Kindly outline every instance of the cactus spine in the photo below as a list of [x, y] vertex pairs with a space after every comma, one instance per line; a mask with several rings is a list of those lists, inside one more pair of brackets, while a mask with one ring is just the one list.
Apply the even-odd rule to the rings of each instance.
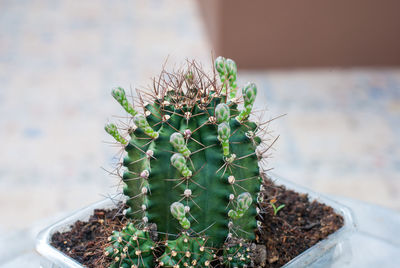
[[242, 90], [244, 108], [239, 108], [238, 104], [242, 99], [237, 97], [236, 64], [232, 60], [218, 57], [214, 63], [222, 84], [217, 84], [214, 77], [207, 77], [193, 61], [185, 72], [170, 74], [164, 71], [154, 84], [154, 91], [148, 105], [142, 101], [144, 112], [140, 113], [128, 102], [125, 91], [121, 88], [114, 89], [112, 95], [133, 118], [135, 125], [129, 132], [130, 137], [129, 141], [122, 137], [114, 125], [107, 125], [105, 130], [123, 145], [127, 154], [123, 162], [126, 169], [121, 177], [125, 184], [123, 191], [127, 198], [127, 216], [145, 226], [150, 223], [156, 223], [159, 233], [178, 236], [176, 240], [168, 240], [167, 236], [162, 237], [171, 246], [165, 248], [165, 253], [158, 261], [166, 266], [184, 262], [188, 264], [202, 262], [201, 267], [211, 262], [211, 251], [203, 254], [200, 249], [206, 245], [193, 242], [204, 236], [211, 247], [220, 249], [232, 236], [250, 241], [254, 239], [254, 230], [257, 226], [256, 217], [257, 196], [260, 186], [258, 159], [256, 148], [262, 141], [254, 134], [259, 130], [256, 124], [249, 119], [257, 92], [255, 84], [247, 84]]

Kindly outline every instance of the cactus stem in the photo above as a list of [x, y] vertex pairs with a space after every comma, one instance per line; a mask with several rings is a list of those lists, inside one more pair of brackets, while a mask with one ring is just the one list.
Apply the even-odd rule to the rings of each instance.
[[127, 201], [129, 200], [133, 200], [137, 198], [142, 197], [144, 195], [141, 191], [136, 195], [128, 198]]
[[[127, 168], [122, 177], [124, 184], [123, 192], [127, 197], [125, 215], [135, 220], [135, 225], [142, 229], [136, 231], [137, 241], [131, 238], [128, 226], [125, 232], [129, 237], [121, 231], [121, 244], [115, 235], [108, 253], [114, 267], [146, 267], [165, 266], [169, 267], [198, 266], [204, 267], [220, 257], [209, 249], [198, 234], [203, 233], [209, 237], [213, 246], [220, 248], [227, 238], [234, 236], [249, 241], [254, 239], [253, 231], [256, 227], [255, 208], [246, 212], [245, 206], [239, 204], [241, 193], [248, 192], [256, 198], [260, 182], [254, 181], [259, 173], [257, 157], [252, 154], [263, 139], [256, 137], [265, 133], [261, 126], [249, 120], [253, 107], [254, 88], [249, 85], [241, 89], [242, 94], [237, 94], [236, 75], [236, 66], [232, 60], [220, 58], [221, 68], [216, 75], [220, 74], [222, 85], [217, 77], [207, 77], [197, 66], [190, 63], [190, 70], [171, 74], [163, 71], [159, 79], [154, 79], [153, 93], [138, 92], [138, 105], [144, 112], [133, 115], [134, 127], [128, 128], [125, 150], [128, 154], [123, 160], [123, 165]], [[156, 223], [162, 244], [166, 243], [164, 255], [159, 257], [153, 250], [158, 248], [160, 243], [142, 245], [144, 237], [138, 234], [148, 232], [153, 227], [149, 223]], [[238, 259], [245, 258], [244, 249], [224, 257], [223, 262], [233, 267], [241, 267], [250, 263]], [[168, 234], [177, 235], [177, 239], [166, 241]], [[173, 210], [175, 202], [179, 203], [179, 213]], [[260, 152], [266, 149], [267, 145], [261, 145]], [[232, 263], [226, 263], [228, 256], [232, 258]], [[119, 249], [119, 253], [114, 255], [113, 248]], [[245, 107], [239, 109], [242, 99]], [[131, 244], [124, 244], [124, 239], [129, 240]], [[119, 257], [119, 262], [115, 262], [115, 257]], [[144, 99], [150, 103], [145, 104]]]
[[195, 133], [196, 132], [204, 126], [208, 124], [210, 122], [208, 121], [205, 122], [201, 125], [192, 131], [191, 134]]
[[203, 147], [207, 147], [206, 146], [197, 140], [192, 137], [190, 137], [190, 139]]
[[[147, 159], [147, 157], [142, 157], [144, 158], [136, 159], [138, 160], [128, 162], [127, 165], [131, 165], [139, 162], [143, 160]], [[130, 173], [132, 173], [131, 171]]]
[[206, 146], [202, 148], [191, 153], [191, 155], [195, 155], [195, 154], [200, 152], [204, 150], [212, 147], [217, 146], [217, 144], [211, 144], [213, 145]]

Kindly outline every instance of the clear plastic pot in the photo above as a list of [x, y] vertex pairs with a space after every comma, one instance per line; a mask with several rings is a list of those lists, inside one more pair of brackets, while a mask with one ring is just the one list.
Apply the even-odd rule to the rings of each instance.
[[[316, 200], [321, 203], [331, 206], [337, 213], [343, 216], [344, 220], [344, 226], [337, 231], [307, 250], [302, 253], [282, 267], [287, 268], [312, 267], [329, 267], [333, 265], [346, 264], [351, 258], [351, 251], [348, 245], [348, 238], [355, 230], [355, 224], [352, 213], [350, 209], [336, 202], [329, 198], [294, 184], [286, 180], [273, 176], [274, 181], [279, 185], [284, 185], [288, 188], [300, 193], [308, 193], [310, 200]], [[50, 226], [39, 233], [36, 242], [36, 250], [42, 257], [41, 267], [46, 268], [50, 267], [54, 268], [58, 267], [63, 268], [83, 268], [83, 266], [55, 248], [50, 244], [51, 238], [54, 233], [68, 231], [73, 223], [79, 220], [84, 221], [89, 219], [95, 209], [104, 208], [102, 209], [115, 208], [115, 203], [110, 199], [106, 199], [96, 203], [77, 211], [64, 219]]]

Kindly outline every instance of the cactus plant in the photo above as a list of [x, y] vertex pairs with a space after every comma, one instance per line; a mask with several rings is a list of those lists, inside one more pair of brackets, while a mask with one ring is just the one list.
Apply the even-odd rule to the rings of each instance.
[[[165, 254], [158, 259], [159, 264], [175, 266], [181, 263], [190, 263], [198, 258], [204, 263], [210, 264], [210, 251], [197, 251], [206, 245], [197, 243], [201, 237], [206, 237], [208, 246], [219, 249], [234, 236], [249, 241], [254, 240], [254, 231], [257, 226], [256, 217], [257, 201], [261, 183], [258, 162], [262, 154], [258, 154], [256, 149], [263, 141], [256, 135], [260, 130], [259, 126], [249, 119], [257, 92], [256, 84], [248, 83], [243, 87], [241, 96], [237, 96], [237, 69], [234, 60], [218, 57], [215, 62], [215, 67], [219, 75], [221, 84], [217, 82], [216, 75], [210, 77], [194, 62], [189, 63], [186, 70], [174, 73], [163, 71], [159, 78], [154, 80], [152, 92], [139, 92], [139, 102], [143, 110], [143, 114], [128, 101], [125, 91], [119, 87], [112, 90], [112, 96], [117, 100], [132, 119], [134, 126], [129, 128], [127, 135], [121, 134], [114, 124], [108, 124], [105, 128], [125, 149], [126, 155], [123, 161], [124, 171], [122, 177], [124, 184], [123, 192], [127, 197], [126, 205], [130, 208], [125, 212], [128, 217], [144, 226], [155, 223], [160, 234], [166, 234], [177, 236], [176, 240], [168, 240], [168, 235], [160, 236], [171, 246], [165, 247]], [[238, 258], [241, 264], [247, 263], [248, 259]], [[190, 257], [184, 256], [186, 251], [190, 252]], [[231, 250], [225, 250], [226, 254], [232, 254]]]

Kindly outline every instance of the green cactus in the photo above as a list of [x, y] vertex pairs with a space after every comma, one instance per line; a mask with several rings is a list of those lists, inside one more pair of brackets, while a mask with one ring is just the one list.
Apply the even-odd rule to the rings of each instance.
[[158, 260], [160, 266], [171, 267], [208, 267], [213, 259], [214, 251], [206, 246], [206, 238], [201, 237], [195, 238], [188, 235], [189, 234], [182, 233], [177, 239], [173, 240], [169, 240], [165, 244], [165, 251], [161, 257]]
[[[168, 244], [160, 261], [166, 265], [176, 265], [178, 259], [188, 263], [195, 259], [205, 261], [210, 259], [208, 253], [203, 256], [194, 240], [198, 241], [200, 236], [205, 236], [211, 247], [220, 249], [226, 241], [233, 237], [238, 237], [250, 241], [254, 239], [254, 231], [257, 227], [256, 216], [257, 195], [261, 185], [256, 148], [262, 141], [255, 135], [259, 130], [256, 123], [249, 120], [257, 91], [255, 84], [247, 84], [242, 91], [244, 106], [241, 110], [238, 105], [240, 98], [236, 96], [236, 65], [232, 60], [219, 57], [215, 63], [222, 85], [218, 85], [215, 78], [206, 77], [201, 69], [194, 63], [190, 64], [188, 70], [182, 73], [169, 74], [164, 72], [154, 85], [154, 94], [148, 103], [142, 103], [144, 113], [138, 113], [127, 101], [124, 90], [120, 88], [113, 90], [113, 96], [133, 118], [135, 126], [129, 129], [130, 141], [123, 138], [115, 127], [107, 125], [106, 129], [115, 139], [123, 145], [127, 153], [122, 164], [126, 167], [122, 179], [125, 184], [123, 191], [128, 198], [126, 203], [129, 208], [126, 212], [127, 216], [144, 224], [155, 223], [162, 237]], [[168, 240], [168, 234], [179, 236], [175, 241]], [[192, 257], [183, 256], [187, 250]], [[176, 256], [172, 256], [174, 250], [178, 252]]]
[[148, 230], [140, 230], [136, 229], [133, 223], [130, 223], [125, 226], [121, 232], [114, 231], [112, 235], [108, 239], [111, 244], [105, 250], [105, 255], [111, 257], [113, 261], [110, 267], [114, 268], [127, 267], [125, 268], [138, 267], [153, 267], [154, 261], [153, 251], [156, 244], [150, 238]]
[[223, 254], [223, 258], [222, 262], [225, 266], [226, 267], [231, 268], [248, 267], [251, 262], [251, 257], [250, 255], [251, 251], [250, 244], [241, 242], [238, 242], [230, 244], [226, 244], [224, 245]]

